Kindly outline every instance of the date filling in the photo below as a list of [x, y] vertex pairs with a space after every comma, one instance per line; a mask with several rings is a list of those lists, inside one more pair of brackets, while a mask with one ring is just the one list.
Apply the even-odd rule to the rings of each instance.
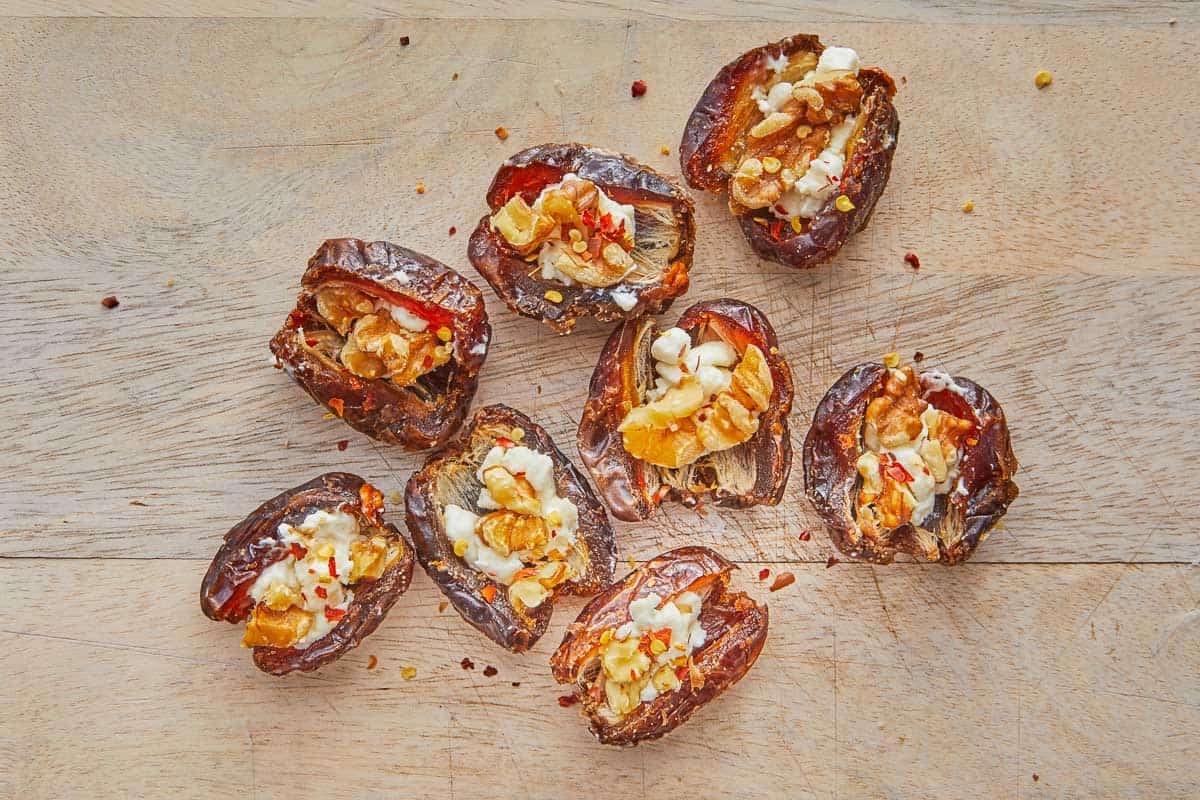
[[881, 538], [907, 523], [920, 528], [933, 511], [937, 496], [949, 493], [957, 478], [963, 445], [974, 443], [970, 437], [977, 423], [935, 407], [929, 400], [930, 396], [944, 392], [958, 394], [962, 391], [950, 378], [939, 373], [927, 373], [919, 378], [911, 366], [899, 368], [890, 365], [882, 393], [867, 404], [861, 435], [861, 453], [855, 464], [861, 480], [855, 510], [857, 524], [862, 532], [874, 538]]
[[306, 346], [319, 350], [327, 357], [340, 363], [354, 375], [370, 380], [385, 379], [400, 387], [410, 386], [423, 376], [448, 363], [452, 354], [452, 331], [448, 326], [431, 324], [416, 304], [409, 308], [372, 296], [352, 286], [337, 284], [328, 284], [318, 289], [315, 296], [317, 311], [329, 329], [297, 332]]
[[859, 114], [864, 91], [858, 80], [859, 58], [853, 49], [831, 46], [818, 55], [806, 51], [776, 58], [764, 55], [768, 78], [753, 88], [751, 96], [758, 109], [756, 121], [748, 128], [730, 187], [730, 208], [736, 213], [763, 209], [764, 215], [757, 217], [766, 225], [787, 221], [798, 234], [840, 190], [841, 180], [866, 116]]
[[401, 546], [387, 537], [364, 530], [357, 516], [340, 509], [314, 511], [297, 525], [280, 524], [277, 536], [288, 548], [285, 558], [265, 568], [250, 588], [250, 595], [256, 602], [248, 619], [243, 640], [244, 647], [268, 646], [304, 648], [329, 633], [346, 614], [353, 597], [353, 586], [363, 579], [378, 579], [402, 554]]
[[582, 555], [576, 546], [578, 531], [578, 507], [558, 494], [553, 460], [547, 455], [518, 443], [525, 432], [514, 428], [512, 438], [498, 438], [474, 474], [481, 487], [474, 511], [453, 503], [444, 506], [443, 523], [456, 555], [477, 571], [506, 586], [510, 603], [518, 610], [537, 608], [553, 593], [554, 588], [582, 573]]
[[657, 594], [649, 594], [632, 602], [629, 607], [631, 620], [601, 634], [599, 656], [600, 669], [588, 692], [596, 703], [604, 702], [601, 712], [613, 722], [630, 713], [640, 705], [679, 688], [686, 678], [695, 686], [703, 684], [703, 677], [693, 663], [692, 654], [706, 642], [706, 633], [699, 620], [703, 599], [695, 592], [685, 592], [666, 602]]
[[619, 426], [625, 449], [633, 456], [656, 466], [674, 469], [692, 464], [704, 455], [730, 449], [751, 439], [758, 430], [760, 414], [767, 409], [775, 385], [764, 353], [755, 345], [749, 343], [741, 354], [729, 343], [714, 334], [707, 334], [704, 341], [694, 342], [688, 331], [675, 327], [660, 333], [650, 347], [656, 377], [639, 404], [628, 412]]

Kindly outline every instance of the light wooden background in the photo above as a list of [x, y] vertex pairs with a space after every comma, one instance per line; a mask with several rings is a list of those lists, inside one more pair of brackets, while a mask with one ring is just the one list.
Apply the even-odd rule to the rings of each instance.
[[[1194, 4], [874, 3], [591, 2], [339, 3], [8, 0], [0, 20], [0, 326], [9, 365], [0, 376], [0, 461], [6, 481], [0, 525], [0, 797], [626, 797], [638, 792], [702, 798], [1190, 798], [1200, 793], [1200, 545], [1189, 507], [1199, 494], [1200, 288], [1196, 218], [1200, 97], [1195, 81], [1200, 14]], [[705, 543], [745, 564], [738, 582], [771, 604], [772, 634], [758, 666], [735, 688], [665, 740], [622, 752], [593, 743], [575, 709], [559, 708], [546, 660], [580, 603], [563, 603], [543, 643], [520, 658], [500, 651], [447, 611], [423, 573], [367, 644], [320, 674], [277, 680], [255, 671], [234, 627], [207, 622], [196, 607], [199, 580], [224, 531], [264, 498], [331, 468], [357, 471], [387, 491], [400, 490], [419, 458], [365, 439], [323, 413], [268, 363], [267, 341], [290, 307], [306, 258], [326, 236], [382, 237], [431, 254], [476, 279], [463, 254], [490, 175], [504, 156], [540, 141], [578, 139], [621, 149], [673, 174], [683, 121], [712, 72], [748, 47], [800, 30], [851, 46], [901, 79], [901, 135], [893, 176], [872, 223], [830, 266], [802, 274], [755, 260], [719, 201], [697, 197], [700, 234], [689, 302], [730, 294], [760, 306], [776, 324], [798, 381], [793, 430], [797, 451], [818, 398], [847, 367], [894, 349], [988, 385], [1009, 412], [1023, 496], [972, 563], [959, 567], [825, 565], [833, 550], [802, 499], [798, 462], [783, 506], [702, 516], [673, 507], [645, 525], [618, 525], [620, 557], [640, 559], [683, 543]], [[478, 402], [511, 402], [545, 425], [569, 454], [592, 365], [608, 330], [588, 323], [566, 339], [508, 313], [486, 288], [495, 335]], [[760, 568], [796, 573], [795, 585], [770, 596], [756, 578]], [[1031, 76], [1045, 67], [1056, 82], [1039, 93]], [[650, 84], [643, 100], [628, 97], [635, 77]], [[923, 263], [916, 274], [901, 259], [912, 249]]]

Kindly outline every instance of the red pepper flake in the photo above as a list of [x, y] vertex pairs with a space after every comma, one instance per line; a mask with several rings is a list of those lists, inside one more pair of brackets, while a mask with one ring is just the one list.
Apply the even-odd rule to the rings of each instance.
[[782, 237], [783, 220], [774, 220], [769, 226], [769, 232], [771, 237], [776, 241], [780, 241]]
[[505, 449], [511, 448], [515, 446], [515, 442], [513, 440], [506, 437], [501, 436], [496, 438], [496, 444], [501, 447]]
[[406, 35], [400, 37], [399, 41], [401, 46], [408, 46], [410, 43], [410, 37]]
[[511, 681], [511, 686], [515, 688], [520, 687], [522, 682], [516, 681], [512, 682]]
[[805, 542], [810, 541], [812, 537], [811, 531], [806, 529], [800, 532], [798, 536], [799, 540]]
[[973, 446], [977, 445], [979, 440], [973, 437], [969, 437], [965, 439], [965, 443], [969, 446]]
[[670, 492], [670, 487], [666, 484], [662, 484], [655, 492], [653, 496], [653, 502], [657, 504], [661, 503], [667, 496]]
[[491, 665], [487, 665], [483, 671], [483, 675], [487, 677], [493, 677], [498, 674], [498, 669]]
[[903, 260], [915, 270], [919, 270], [920, 266], [920, 262], [918, 257], [915, 253], [910, 251], [911, 252], [906, 253]]
[[114, 295], [105, 296], [101, 301], [101, 305], [107, 309], [112, 309], [119, 306], [119, 299]]
[[328, 595], [327, 590], [322, 586], [317, 586], [314, 591], [317, 597], [322, 599], [326, 599]]
[[363, 483], [359, 490], [360, 502], [360, 507], [363, 514], [367, 519], [376, 524], [381, 524], [380, 514], [384, 505], [382, 492], [369, 483]]
[[826, 566], [827, 569], [837, 565], [841, 561], [835, 556], [832, 555], [827, 559]]
[[574, 694], [567, 695], [562, 695], [557, 698], [557, 701], [561, 708], [568, 708], [577, 704], [580, 700], [578, 696]]
[[1039, 774], [1035, 773], [1032, 774], [1032, 780], [1037, 783], [1040, 779], [1040, 778]]
[[305, 344], [309, 347], [313, 347], [318, 344], [318, 340], [314, 338], [310, 337], [306, 337]]
[[463, 670], [473, 670], [475, 666], [474, 662], [468, 657], [464, 657], [460, 662], [460, 665]]
[[324, 614], [327, 620], [331, 622], [335, 622], [341, 620], [347, 613], [345, 609], [331, 608], [333, 607], [326, 606], [324, 610]]
[[778, 591], [794, 583], [795, 577], [793, 573], [789, 572], [785, 572], [778, 574], [769, 588], [769, 591], [774, 592]]
[[901, 483], [913, 482], [914, 478], [905, 468], [901, 463], [893, 458], [886, 461], [881, 461], [880, 466], [880, 471], [882, 476], [890, 478], [894, 481]]
[[762, 568], [759, 572], [758, 577], [760, 581], [766, 580], [770, 575], [770, 568]]
[[370, 655], [366, 667], [369, 670], [373, 670], [378, 664], [378, 658], [374, 655]]
[[338, 451], [345, 451], [348, 447], [349, 441], [347, 440], [339, 440], [336, 444]]
[[922, 351], [916, 351], [913, 356], [914, 363], [919, 363], [923, 361], [925, 357]]
[[448, 608], [449, 602], [444, 600], [438, 603], [438, 613], [442, 613]]
[[340, 398], [331, 398], [328, 403], [331, 409], [340, 417], [343, 415], [344, 409], [344, 400]]
[[638, 79], [633, 82], [631, 86], [631, 94], [633, 98], [638, 98], [645, 95], [648, 87], [644, 80]]
[[426, 370], [432, 369], [434, 361], [432, 356], [426, 355], [423, 361], [423, 368]]
[[581, 213], [581, 222], [589, 229], [594, 229], [596, 226], [596, 222], [594, 213], [592, 209], [587, 209]]
[[297, 543], [294, 542], [289, 544], [289, 553], [297, 560], [301, 560], [307, 555], [307, 549]]
[[449, 236], [453, 236], [457, 233], [457, 229], [456, 226], [450, 226], [448, 230], [448, 234]]
[[494, 132], [497, 138], [502, 141], [507, 139], [509, 135], [508, 129], [503, 126], [498, 126]]
[[330, 556], [328, 560], [328, 568], [330, 576], [335, 578], [339, 577], [336, 564], [336, 556]]
[[493, 603], [495, 599], [497, 591], [494, 585], [489, 584], [481, 589], [481, 595], [489, 604]]

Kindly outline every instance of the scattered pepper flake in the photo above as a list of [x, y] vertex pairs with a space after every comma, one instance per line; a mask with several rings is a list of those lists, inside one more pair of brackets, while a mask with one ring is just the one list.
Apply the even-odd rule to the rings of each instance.
[[843, 194], [844, 195], [839, 195], [835, 201], [835, 205], [838, 210], [845, 213], [855, 209], [855, 206], [847, 195]]
[[457, 229], [456, 226], [450, 226], [448, 230], [448, 234], [449, 236], [453, 236], [457, 233]]
[[557, 698], [557, 701], [560, 707], [567, 708], [576, 705], [579, 701], [579, 697], [575, 694], [571, 694], [567, 695], [562, 695]]
[[323, 586], [318, 585], [314, 590], [317, 597], [322, 599], [326, 599], [328, 595], [327, 589]]
[[799, 540], [805, 542], [810, 541], [812, 536], [811, 531], [806, 529], [800, 532], [798, 536]]
[[769, 591], [774, 592], [778, 591], [794, 583], [795, 577], [792, 572], [779, 573], [769, 588]]
[[639, 98], [645, 95], [648, 87], [644, 80], [638, 79], [633, 82], [631, 86], [631, 94], [633, 98]]
[[349, 440], [343, 440], [337, 441], [336, 446], [339, 451], [344, 451], [348, 448]]
[[[1040, 778], [1039, 774], [1035, 773], [1032, 774], [1032, 780], [1037, 783], [1040, 779]], [[1172, 21], [1172, 25], [1173, 23], [1175, 21]]]
[[916, 351], [914, 354], [912, 359], [914, 363], [919, 363], [923, 361], [925, 357], [923, 351]]
[[521, 686], [521, 682], [517, 681], [510, 682], [512, 687], [516, 688]]
[[463, 670], [473, 670], [475, 666], [474, 662], [468, 657], [464, 657], [460, 662], [460, 665]]
[[481, 589], [481, 595], [489, 604], [494, 602], [497, 591], [495, 586], [490, 584]]
[[883, 360], [884, 365], [889, 368], [898, 368], [900, 361], [899, 354], [895, 352], [891, 352], [884, 355]]
[[459, 74], [458, 72], [454, 72], [451, 77], [452, 82], [453, 81], [457, 81], [459, 78]]
[[336, 564], [336, 556], [330, 556], [328, 560], [328, 569], [330, 577], [338, 578], [339, 576]]
[[324, 615], [327, 620], [331, 622], [336, 622], [342, 619], [347, 613], [345, 609], [333, 608], [326, 606], [324, 610]]
[[1034, 79], [1035, 86], [1039, 89], [1042, 89], [1048, 86], [1052, 83], [1053, 77], [1049, 71], [1045, 70], [1040, 70], [1035, 74]]
[[967, 199], [962, 207], [963, 213], [969, 214], [973, 212], [975, 206], [974, 205], [973, 200]]
[[147, 504], [145, 502], [134, 500], [135, 501], [130, 501], [129, 505], [133, 506], [142, 507], [147, 507]]
[[378, 664], [378, 658], [374, 655], [370, 655], [366, 667], [369, 670], [373, 670]]
[[494, 132], [496, 136], [499, 140], [503, 141], [507, 139], [509, 135], [507, 128], [503, 126], [498, 126]]
[[424, 194], [426, 190], [425, 184], [421, 181], [418, 181], [415, 188], [418, 194]]
[[404, 666], [401, 670], [401, 677], [406, 681], [410, 681], [417, 676], [417, 669], [412, 666]]
[[107, 309], [112, 309], [118, 307], [120, 303], [118, 299], [115, 295], [110, 295], [105, 297], [101, 301], [101, 305]]
[[483, 675], [487, 677], [493, 677], [498, 674], [498, 669], [491, 665], [487, 665], [483, 671]]
[[835, 556], [832, 555], [827, 559], [826, 566], [827, 569], [837, 565], [841, 561]]
[[410, 37], [406, 35], [400, 37], [399, 41], [401, 46], [408, 46], [410, 43]]
[[904, 255], [904, 261], [915, 270], [920, 270], [920, 262], [918, 257], [915, 253], [910, 251]]
[[760, 581], [766, 580], [770, 575], [770, 568], [762, 568], [759, 572], [758, 577]]
[[671, 152], [670, 148], [663, 144], [660, 148], [660, 154], [665, 156], [669, 156]]
[[439, 602], [438, 607], [438, 613], [442, 613], [448, 608], [449, 602], [444, 600]]
[[331, 398], [329, 401], [329, 406], [338, 417], [342, 416], [344, 412], [344, 400], [340, 398]]
[[544, 294], [544, 298], [550, 302], [555, 304], [563, 302], [563, 295], [559, 291], [551, 289], [546, 291]]

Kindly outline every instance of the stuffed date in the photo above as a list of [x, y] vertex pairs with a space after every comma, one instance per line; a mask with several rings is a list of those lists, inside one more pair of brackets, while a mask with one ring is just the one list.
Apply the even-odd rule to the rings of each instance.
[[613, 534], [604, 510], [583, 477], [563, 455], [545, 431], [520, 412], [501, 404], [480, 409], [461, 438], [433, 457], [409, 481], [406, 497], [407, 523], [421, 565], [464, 619], [498, 644], [516, 653], [526, 650], [542, 636], [552, 615], [554, 602], [560, 594], [590, 595], [612, 580], [615, 558]]
[[211, 619], [246, 624], [242, 645], [253, 649], [253, 663], [264, 671], [279, 676], [296, 670], [309, 672], [340, 657], [376, 629], [398, 597], [407, 590], [413, 573], [414, 553], [395, 527], [381, 520], [382, 494], [360, 477], [346, 473], [327, 473], [267, 501], [227, 533], [223, 544], [208, 569], [201, 587], [201, 609]]
[[569, 627], [550, 664], [557, 682], [572, 685], [593, 732], [604, 744], [628, 745], [667, 734], [745, 675], [761, 652], [768, 628], [768, 609], [743, 593], [729, 591], [730, 573], [735, 566], [706, 547], [683, 547], [658, 556], [593, 598]]
[[888, 564], [899, 551], [922, 560], [956, 564], [969, 558], [1019, 493], [1012, 477], [1018, 466], [1012, 449], [1004, 412], [993, 396], [974, 382], [935, 371], [917, 373], [911, 365], [900, 368], [898, 359], [891, 355], [882, 363], [866, 363], [853, 368], [834, 384], [818, 406], [804, 446], [803, 463], [806, 494], [826, 524], [837, 547], [850, 557]]
[[753, 248], [762, 257], [795, 267], [810, 267], [831, 259], [851, 235], [864, 228], [889, 177], [900, 122], [892, 102], [896, 87], [889, 74], [875, 67], [860, 67], [858, 54], [846, 47], [824, 47], [816, 36], [797, 35], [751, 50], [723, 68], [705, 90], [686, 124], [680, 151], [683, 173], [690, 186], [729, 196], [728, 204]]
[[788, 420], [793, 398], [791, 370], [780, 354], [775, 332], [760, 310], [736, 300], [724, 299], [692, 305], [671, 329], [662, 330], [649, 318], [627, 321], [610, 336], [595, 368], [578, 432], [580, 454], [615, 517], [628, 521], [646, 520], [667, 497], [695, 506], [706, 495], [720, 505], [741, 507], [780, 502], [792, 464]]
[[547, 144], [524, 150], [503, 163], [486, 195], [492, 212], [481, 220], [469, 243], [469, 258], [513, 312], [544, 322], [561, 334], [569, 333], [582, 315], [605, 321], [661, 312], [687, 290], [694, 243], [693, 203], [681, 187], [671, 179], [625, 155], [575, 144]]
[[481, 292], [463, 276], [431, 258], [387, 242], [367, 243], [357, 239], [328, 239], [310, 260], [295, 308], [270, 344], [276, 360], [312, 397], [357, 430], [379, 440], [400, 444], [413, 450], [439, 446], [460, 427], [474, 394], [491, 335]]

